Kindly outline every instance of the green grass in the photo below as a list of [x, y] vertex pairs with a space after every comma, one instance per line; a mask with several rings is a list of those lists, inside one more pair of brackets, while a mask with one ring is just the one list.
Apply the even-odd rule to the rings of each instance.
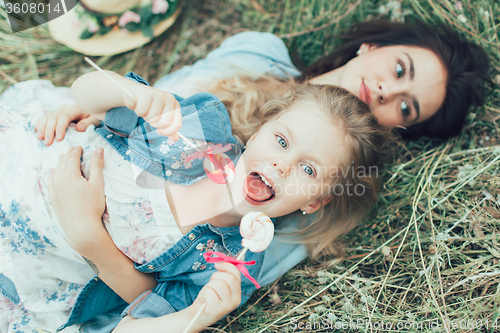
[[[340, 0], [233, 0], [199, 1], [185, 0], [182, 14], [172, 28], [146, 46], [122, 55], [94, 58], [100, 66], [123, 74], [132, 69], [153, 83], [162, 76], [203, 57], [229, 36], [245, 30], [267, 31], [283, 37], [295, 62], [305, 66], [339, 45], [334, 36], [357, 22], [380, 17], [411, 22], [416, 19], [432, 24], [446, 24], [485, 48], [491, 57], [491, 78], [496, 84], [489, 92], [486, 105], [473, 110], [461, 136], [446, 142], [425, 139], [400, 146], [394, 164], [388, 165], [383, 175], [387, 181], [378, 204], [362, 225], [342, 238], [348, 257], [327, 269], [318, 263], [306, 262], [289, 272], [275, 284], [257, 291], [246, 304], [212, 327], [209, 331], [226, 332], [292, 332], [291, 322], [314, 323], [329, 319], [340, 323], [361, 320], [374, 322], [373, 327], [343, 328], [338, 331], [380, 332], [390, 330], [377, 326], [379, 322], [394, 323], [393, 331], [404, 331], [394, 326], [399, 322], [409, 326], [409, 331], [430, 331], [430, 323], [440, 323], [442, 332], [444, 321], [482, 320], [482, 330], [486, 331], [486, 320], [492, 332], [492, 323], [500, 316], [500, 149], [499, 145], [500, 93], [500, 54], [499, 29], [500, 5], [494, 0], [461, 1], [462, 11], [455, 8], [456, 2], [443, 0], [364, 1]], [[69, 86], [76, 77], [91, 70], [83, 61], [83, 56], [51, 40], [45, 28], [37, 28], [13, 35], [3, 21], [0, 25], [0, 68], [7, 79], [0, 80], [0, 91], [6, 89], [12, 82], [38, 78], [51, 80], [56, 86]]]

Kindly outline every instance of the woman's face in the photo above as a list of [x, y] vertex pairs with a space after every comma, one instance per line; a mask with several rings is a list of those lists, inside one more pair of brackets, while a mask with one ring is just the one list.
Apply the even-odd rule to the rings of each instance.
[[430, 50], [418, 47], [398, 45], [383, 47], [367, 44], [362, 44], [360, 48], [361, 53], [343, 66], [311, 80], [311, 83], [333, 84], [341, 86], [357, 96], [367, 104], [380, 123], [389, 127], [403, 126], [407, 127], [424, 121], [434, 115], [443, 103], [446, 90], [446, 71], [439, 58]]

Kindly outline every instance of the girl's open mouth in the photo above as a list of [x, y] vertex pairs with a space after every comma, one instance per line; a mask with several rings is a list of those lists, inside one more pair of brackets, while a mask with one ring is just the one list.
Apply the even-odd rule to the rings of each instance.
[[254, 205], [258, 205], [263, 204], [271, 200], [275, 197], [275, 193], [272, 182], [268, 179], [262, 174], [255, 172], [251, 172], [246, 178], [243, 185], [243, 193], [246, 200], [250, 203]]

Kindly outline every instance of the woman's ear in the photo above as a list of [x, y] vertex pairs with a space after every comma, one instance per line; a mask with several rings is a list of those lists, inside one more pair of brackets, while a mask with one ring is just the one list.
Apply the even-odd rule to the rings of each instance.
[[306, 206], [302, 208], [302, 212], [303, 210], [306, 214], [310, 214], [314, 213], [322, 207], [329, 203], [331, 201], [331, 197], [329, 196], [327, 197], [322, 199], [318, 199]]
[[365, 43], [361, 44], [358, 53], [359, 51], [359, 54], [367, 53], [368, 52], [374, 50], [378, 48], [377, 45], [376, 45], [372, 43]]

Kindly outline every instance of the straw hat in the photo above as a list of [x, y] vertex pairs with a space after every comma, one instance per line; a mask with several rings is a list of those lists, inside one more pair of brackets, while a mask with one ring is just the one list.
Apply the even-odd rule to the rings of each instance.
[[52, 37], [57, 41], [77, 51], [87, 55], [112, 55], [122, 53], [136, 48], [145, 44], [165, 31], [173, 24], [180, 11], [179, 0], [80, 0], [76, 6], [65, 14], [49, 22], [49, 30]]

